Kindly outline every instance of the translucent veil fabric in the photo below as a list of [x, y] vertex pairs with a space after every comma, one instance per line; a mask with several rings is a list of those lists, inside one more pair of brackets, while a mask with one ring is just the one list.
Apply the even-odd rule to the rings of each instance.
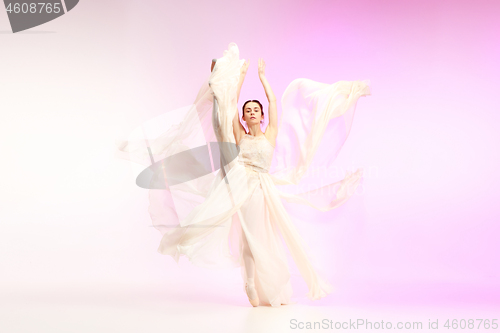
[[281, 103], [283, 111], [281, 116], [273, 165], [270, 172], [276, 185], [295, 184], [294, 195], [289, 195], [287, 189], [283, 189], [281, 195], [287, 201], [305, 204], [322, 211], [326, 211], [339, 206], [350, 198], [362, 179], [363, 170], [359, 169], [352, 173], [347, 171], [344, 179], [330, 184], [329, 179], [333, 171], [333, 163], [349, 134], [357, 102], [360, 97], [370, 95], [369, 81], [339, 81], [333, 84], [326, 84], [313, 81], [309, 79], [297, 79], [289, 84], [283, 95]]
[[[272, 164], [268, 173], [249, 173], [237, 162], [232, 125], [232, 119], [237, 111], [236, 88], [243, 59], [239, 59], [239, 49], [235, 43], [230, 43], [199, 91], [194, 104], [173, 112], [184, 115], [179, 123], [165, 128], [161, 117], [150, 120], [131, 134], [128, 140], [117, 141], [115, 156], [141, 164], [145, 167], [160, 166], [162, 160], [174, 156], [182, 156], [183, 163], [179, 167], [179, 176], [163, 179], [165, 185], [149, 189], [149, 211], [153, 224], [163, 236], [158, 252], [170, 255], [177, 261], [181, 255], [186, 255], [192, 263], [204, 267], [238, 267], [243, 265], [241, 257], [241, 233], [246, 227], [239, 209], [259, 185], [265, 195], [273, 226], [279, 230], [309, 288], [308, 298], [318, 299], [331, 292], [331, 287], [316, 271], [311, 262], [306, 246], [289, 218], [280, 200], [306, 205], [322, 211], [333, 209], [344, 203], [352, 196], [362, 180], [362, 169], [346, 174], [343, 179], [333, 182], [326, 175], [331, 171], [333, 163], [349, 134], [358, 98], [370, 94], [369, 81], [341, 81], [331, 84], [320, 83], [307, 79], [295, 79], [286, 89], [281, 100], [282, 110]], [[233, 143], [217, 152], [213, 143]], [[202, 158], [205, 146], [211, 163]], [[282, 281], [286, 281], [287, 274], [278, 276]]]

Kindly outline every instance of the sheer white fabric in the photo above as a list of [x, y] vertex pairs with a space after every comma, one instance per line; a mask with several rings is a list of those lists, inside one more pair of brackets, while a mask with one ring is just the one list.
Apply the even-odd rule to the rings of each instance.
[[[288, 86], [281, 101], [282, 113], [275, 147], [264, 137], [245, 135], [239, 143], [237, 158], [231, 161], [232, 146], [221, 146], [220, 156], [232, 162], [205, 176], [163, 189], [149, 189], [150, 206], [149, 210], [153, 223], [163, 234], [158, 251], [172, 256], [176, 261], [183, 254], [194, 264], [204, 267], [241, 267], [243, 280], [253, 276], [261, 304], [276, 306], [290, 303], [292, 291], [285, 249], [285, 244], [309, 289], [307, 296], [314, 301], [332, 292], [332, 287], [318, 272], [303, 240], [282, 203], [282, 199], [326, 211], [339, 206], [351, 197], [362, 180], [362, 169], [346, 174], [344, 179], [331, 183], [324, 176], [307, 172], [314, 168], [328, 171], [349, 134], [357, 99], [370, 94], [369, 81], [340, 81], [333, 84], [320, 83], [307, 79], [297, 79]], [[150, 155], [156, 160], [215, 141], [235, 143], [232, 127], [232, 120], [236, 111], [236, 89], [240, 68], [244, 61], [240, 59], [237, 45], [232, 42], [217, 63], [207, 82], [201, 88], [194, 104], [188, 108], [183, 121], [150, 141], [148, 154], [148, 144], [137, 140], [118, 142], [117, 156], [147, 165], [151, 164]], [[255, 264], [255, 272], [247, 272], [245, 262], [250, 250]]]

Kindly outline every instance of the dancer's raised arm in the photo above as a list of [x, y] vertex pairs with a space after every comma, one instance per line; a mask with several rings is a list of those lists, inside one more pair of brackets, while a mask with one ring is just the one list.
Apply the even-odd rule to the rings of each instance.
[[[238, 144], [241, 138], [246, 132], [239, 119], [239, 112], [237, 109], [234, 117], [233, 120], [233, 132], [235, 139], [236, 143]], [[249, 65], [249, 61], [245, 61], [240, 70], [240, 74], [239, 81], [237, 87], [237, 101], [239, 101], [239, 97], [240, 93], [247, 71]]]
[[270, 131], [271, 136], [276, 137], [278, 129], [277, 109], [277, 105], [276, 98], [265, 76], [265, 63], [263, 59], [259, 59], [259, 66], [258, 71], [260, 80], [265, 90], [266, 95], [269, 102], [269, 112], [268, 110], [269, 118], [269, 124], [266, 129], [266, 132]]

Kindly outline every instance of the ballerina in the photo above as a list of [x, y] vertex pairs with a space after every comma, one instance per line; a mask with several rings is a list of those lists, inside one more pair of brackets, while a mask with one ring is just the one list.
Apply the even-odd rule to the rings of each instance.
[[[269, 105], [268, 109], [269, 123], [264, 133], [260, 128], [264, 118], [263, 105], [257, 100], [250, 100], [245, 102], [242, 107], [242, 119], [248, 126], [249, 134], [239, 121], [238, 113], [235, 113], [233, 120], [233, 133], [235, 138], [236, 144], [240, 145], [241, 140], [246, 136], [250, 136], [268, 141], [274, 149], [276, 137], [278, 133], [277, 108], [276, 98], [265, 76], [265, 63], [263, 59], [259, 59], [258, 66], [258, 72], [259, 78], [264, 88]], [[242, 233], [242, 256], [245, 268], [246, 279], [245, 288], [248, 298], [252, 306], [257, 307], [260, 301], [255, 286], [255, 281], [256, 269], [255, 260], [245, 234], [246, 233]], [[249, 61], [244, 63], [241, 69], [240, 76], [237, 88], [237, 101], [239, 101], [240, 92], [249, 66]], [[254, 212], [247, 207], [252, 207], [251, 201], [247, 201], [241, 208], [246, 214], [242, 214], [244, 220], [249, 222], [252, 218], [247, 215]], [[263, 200], [261, 192], [253, 196], [260, 195], [258, 204], [263, 204]], [[262, 223], [266, 221], [253, 218], [254, 223]], [[258, 161], [252, 161], [248, 164], [255, 166]], [[257, 231], [256, 226], [247, 226], [247, 227]], [[241, 149], [241, 156], [244, 158], [245, 151]], [[251, 236], [256, 238], [255, 234]]]
[[[182, 254], [188, 257], [192, 263], [204, 267], [240, 267], [246, 293], [252, 306], [269, 305], [275, 307], [291, 303], [292, 289], [284, 242], [309, 289], [307, 298], [317, 300], [332, 292], [332, 287], [313, 265], [307, 246], [294, 225], [281, 200], [307, 205], [321, 211], [331, 210], [346, 202], [354, 193], [362, 178], [362, 169], [346, 174], [344, 179], [332, 183], [306, 175], [309, 169], [323, 167], [328, 169], [348, 136], [358, 98], [370, 94], [369, 81], [339, 81], [333, 84], [325, 84], [306, 79], [295, 79], [286, 89], [281, 100], [283, 116], [278, 124], [276, 98], [265, 76], [265, 62], [259, 58], [258, 73], [269, 103], [268, 111], [269, 123], [264, 132], [261, 128], [265, 113], [262, 104], [255, 100], [246, 101], [242, 108], [242, 120], [247, 123], [248, 133], [239, 121], [237, 102], [250, 63], [239, 58], [239, 51], [236, 43], [230, 43], [223, 57], [212, 62], [211, 75], [200, 90], [193, 107], [180, 125], [158, 137], [149, 148], [156, 155], [169, 156], [188, 147], [195, 148], [193, 126], [198, 123], [207, 143], [215, 139], [219, 142], [221, 162], [219, 172], [185, 182], [177, 187], [169, 185], [165, 190], [150, 190], [150, 214], [154, 225], [163, 233], [158, 252], [172, 256], [177, 262]], [[300, 187], [300, 180], [307, 185], [315, 184], [315, 190], [291, 193], [283, 187]], [[120, 150], [144, 155], [144, 151], [122, 143]], [[184, 213], [175, 208], [183, 207], [179, 202], [193, 205]], [[173, 228], [159, 228], [168, 220]], [[233, 146], [238, 148], [236, 159]]]

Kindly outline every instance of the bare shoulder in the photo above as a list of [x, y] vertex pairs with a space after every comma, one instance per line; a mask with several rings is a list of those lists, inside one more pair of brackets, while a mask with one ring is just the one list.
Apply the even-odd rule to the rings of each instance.
[[268, 125], [264, 133], [264, 134], [269, 141], [275, 146], [276, 146], [276, 139], [278, 132], [278, 130], [273, 127]]
[[239, 145], [240, 142], [243, 137], [246, 133], [245, 129], [241, 126], [241, 128], [238, 128], [237, 126], [235, 133], [234, 131], [235, 141], [236, 145]]
[[235, 140], [236, 144], [239, 145], [239, 142], [244, 135], [246, 134], [246, 130], [245, 129], [242, 125], [240, 121], [238, 111], [236, 111], [236, 112], [233, 119], [233, 133]]

